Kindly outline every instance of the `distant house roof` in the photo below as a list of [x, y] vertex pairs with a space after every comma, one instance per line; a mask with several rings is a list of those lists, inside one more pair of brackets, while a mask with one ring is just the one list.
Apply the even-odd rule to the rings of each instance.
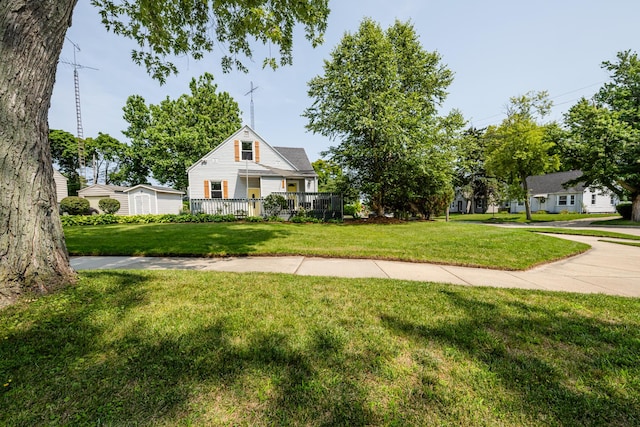
[[543, 195], [551, 193], [560, 193], [583, 192], [585, 187], [584, 188], [583, 182], [571, 187], [566, 187], [563, 185], [569, 181], [579, 178], [583, 175], [581, 171], [577, 170], [560, 172], [528, 177], [527, 182], [529, 190], [532, 195]]
[[314, 170], [308, 158], [304, 148], [290, 147], [272, 147], [277, 151], [299, 171], [309, 172]]
[[125, 188], [124, 192], [129, 192], [135, 189], [140, 188], [144, 188], [152, 190], [158, 192], [167, 193], [184, 194], [184, 192], [182, 191], [167, 187], [160, 186], [156, 186], [145, 184], [139, 184], [129, 188]]

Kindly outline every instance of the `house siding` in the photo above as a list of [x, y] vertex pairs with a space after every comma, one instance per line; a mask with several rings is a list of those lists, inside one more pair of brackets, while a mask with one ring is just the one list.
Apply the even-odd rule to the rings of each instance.
[[162, 193], [158, 192], [157, 195], [157, 212], [160, 214], [179, 214], [183, 207], [182, 202], [182, 196], [174, 194], [166, 193]]
[[68, 179], [55, 169], [53, 171], [53, 177], [56, 189], [56, 200], [59, 205], [61, 200], [68, 196]]
[[[296, 170], [281, 155], [249, 128], [245, 127], [233, 135], [201, 159], [188, 170], [189, 184], [188, 194], [191, 199], [205, 199], [205, 181], [227, 181], [228, 189], [228, 198], [246, 198], [247, 192], [246, 178], [240, 175], [247, 169], [265, 175], [272, 172], [265, 165], [275, 168], [292, 171]], [[253, 141], [254, 153], [254, 160], [242, 160], [236, 161], [236, 148], [243, 141]], [[272, 180], [280, 183], [281, 177], [267, 178], [263, 176], [260, 182], [261, 193], [263, 197], [274, 191], [286, 191], [279, 184], [275, 186]], [[250, 177], [249, 188], [253, 185], [251, 181], [254, 177]], [[303, 192], [305, 187], [301, 187]]]
[[127, 194], [102, 185], [97, 185], [82, 189], [78, 192], [79, 197], [83, 197], [89, 200], [90, 206], [102, 212], [99, 208], [98, 204], [100, 199], [105, 198], [112, 198], [118, 200], [120, 203], [120, 208], [116, 213], [116, 215], [129, 215], [129, 202]]

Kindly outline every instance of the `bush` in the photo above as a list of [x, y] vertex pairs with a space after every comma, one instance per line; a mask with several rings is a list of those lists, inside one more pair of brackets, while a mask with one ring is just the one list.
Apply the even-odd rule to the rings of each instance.
[[270, 218], [274, 216], [278, 216], [282, 210], [287, 208], [287, 202], [284, 196], [273, 193], [264, 198], [263, 205], [266, 215]]
[[90, 208], [90, 204], [87, 199], [76, 196], [69, 196], [62, 199], [60, 203], [60, 208], [63, 213], [67, 213], [70, 215], [84, 215], [88, 213]]
[[99, 200], [98, 206], [104, 213], [109, 214], [115, 214], [120, 208], [120, 203], [118, 200], [110, 198], [106, 198]]
[[546, 214], [549, 213], [545, 210], [539, 210], [535, 213], [538, 214]]
[[616, 207], [617, 212], [621, 215], [624, 220], [631, 220], [632, 212], [632, 203], [630, 202], [621, 202], [623, 203], [619, 203]]

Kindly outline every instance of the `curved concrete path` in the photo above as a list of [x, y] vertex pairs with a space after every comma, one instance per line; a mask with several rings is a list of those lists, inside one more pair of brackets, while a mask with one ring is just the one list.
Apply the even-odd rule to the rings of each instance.
[[[556, 235], [556, 237], [579, 241], [591, 245], [592, 249], [580, 255], [525, 271], [507, 271], [418, 263], [372, 260], [335, 259], [298, 256], [270, 257], [190, 258], [136, 257], [73, 257], [70, 264], [77, 270], [94, 269], [182, 269], [233, 272], [278, 272], [301, 275], [346, 277], [353, 278], [386, 278], [447, 283], [461, 285], [513, 288], [607, 294], [634, 297], [640, 297], [640, 248], [599, 241], [601, 238], [580, 236]], [[613, 231], [640, 235], [640, 229], [609, 229]]]

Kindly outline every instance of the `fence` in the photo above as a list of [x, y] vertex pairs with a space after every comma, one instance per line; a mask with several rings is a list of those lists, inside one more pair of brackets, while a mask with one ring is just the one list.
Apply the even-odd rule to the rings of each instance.
[[[324, 220], [333, 219], [342, 219], [343, 213], [343, 203], [342, 196], [330, 193], [275, 192], [274, 194], [282, 196], [285, 202], [277, 216], [289, 221], [295, 215], [300, 215], [317, 218]], [[251, 199], [241, 198], [233, 199], [190, 199], [190, 208], [192, 213], [200, 213], [226, 215], [233, 215], [239, 218], [250, 216], [267, 216], [272, 213], [265, 212], [263, 204], [264, 198]]]

